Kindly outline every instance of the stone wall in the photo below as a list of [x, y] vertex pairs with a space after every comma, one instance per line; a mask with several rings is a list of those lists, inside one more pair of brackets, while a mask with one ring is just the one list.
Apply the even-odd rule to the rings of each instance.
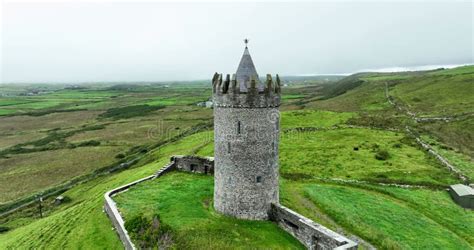
[[125, 191], [132, 186], [144, 181], [149, 180], [155, 177], [155, 175], [152, 175], [133, 182], [107, 192], [104, 196], [105, 199], [104, 210], [110, 219], [118, 235], [124, 246], [126, 250], [136, 249], [128, 234], [127, 230], [126, 230], [124, 225], [124, 221], [119, 212], [115, 203], [112, 198], [115, 195], [121, 192]]
[[139, 183], [156, 178], [167, 172], [172, 171], [175, 167], [175, 163], [172, 161], [167, 165], [162, 168], [155, 174], [138, 180], [114, 189], [105, 193], [104, 198], [105, 198], [104, 209], [105, 213], [107, 214], [113, 225], [117, 233], [125, 248], [125, 249], [130, 250], [136, 249], [127, 232], [124, 225], [124, 221], [119, 212], [115, 203], [112, 198], [113, 196], [118, 194], [127, 190], [131, 187]]
[[301, 215], [281, 205], [272, 204], [272, 209], [270, 219], [277, 223], [280, 227], [292, 235], [309, 249], [351, 249], [349, 250], [357, 249], [357, 243], [324, 227]]
[[208, 157], [186, 156], [174, 156], [171, 158], [171, 162], [174, 162], [176, 170], [181, 171], [183, 171], [195, 173], [200, 173], [209, 175], [213, 175], [214, 173], [214, 160], [212, 157]]

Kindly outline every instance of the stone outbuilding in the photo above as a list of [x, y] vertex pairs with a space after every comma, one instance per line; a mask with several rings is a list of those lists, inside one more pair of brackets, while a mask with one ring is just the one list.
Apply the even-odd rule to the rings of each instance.
[[451, 185], [449, 188], [449, 192], [453, 200], [458, 204], [464, 208], [474, 209], [474, 190], [472, 187], [461, 184], [454, 184], [456, 185]]

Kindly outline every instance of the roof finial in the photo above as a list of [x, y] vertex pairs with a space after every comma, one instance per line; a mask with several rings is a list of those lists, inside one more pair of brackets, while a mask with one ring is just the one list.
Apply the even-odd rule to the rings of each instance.
[[247, 45], [249, 41], [249, 39], [245, 38], [244, 41], [246, 49], [247, 47]]

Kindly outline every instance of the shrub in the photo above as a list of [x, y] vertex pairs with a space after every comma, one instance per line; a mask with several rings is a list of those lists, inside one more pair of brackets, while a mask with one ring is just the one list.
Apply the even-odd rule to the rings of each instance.
[[2, 233], [6, 232], [10, 230], [10, 228], [4, 226], [0, 226], [0, 233]]
[[150, 249], [154, 248], [158, 246], [158, 249], [165, 249], [169, 248], [173, 244], [172, 237], [171, 228], [167, 225], [160, 221], [160, 218], [158, 214], [153, 215], [151, 219], [148, 218], [141, 214], [133, 217], [125, 223], [125, 227], [130, 234], [132, 238], [136, 241], [140, 249]]
[[85, 141], [78, 144], [76, 145], [79, 147], [97, 146], [98, 146], [102, 143], [100, 141], [92, 140], [88, 140], [90, 141]]
[[416, 102], [420, 102], [423, 100], [419, 99], [421, 98], [416, 97], [412, 98], [412, 101]]
[[379, 149], [375, 155], [375, 158], [378, 160], [387, 160], [390, 156], [387, 150], [380, 149], [380, 151]]
[[402, 144], [400, 143], [395, 143], [394, 145], [393, 143], [393, 148], [401, 148], [402, 146]]
[[143, 229], [147, 227], [148, 222], [144, 216], [140, 214], [131, 218], [125, 222], [125, 227], [131, 234], [140, 232]]
[[125, 158], [125, 155], [122, 153], [120, 153], [116, 155], [115, 158], [117, 159], [121, 159]]
[[388, 179], [388, 176], [384, 174], [377, 174], [376, 177], [382, 179]]

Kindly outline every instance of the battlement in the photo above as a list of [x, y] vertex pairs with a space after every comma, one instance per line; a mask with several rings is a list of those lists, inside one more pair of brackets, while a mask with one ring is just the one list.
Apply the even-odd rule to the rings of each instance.
[[274, 82], [271, 75], [267, 74], [265, 82], [262, 85], [257, 75], [251, 76], [247, 86], [242, 89], [236, 78], [236, 74], [232, 74], [232, 79], [228, 73], [224, 79], [222, 74], [215, 73], [212, 80], [214, 105], [216, 107], [250, 108], [280, 107], [281, 98], [281, 87], [279, 75], [277, 74]]

